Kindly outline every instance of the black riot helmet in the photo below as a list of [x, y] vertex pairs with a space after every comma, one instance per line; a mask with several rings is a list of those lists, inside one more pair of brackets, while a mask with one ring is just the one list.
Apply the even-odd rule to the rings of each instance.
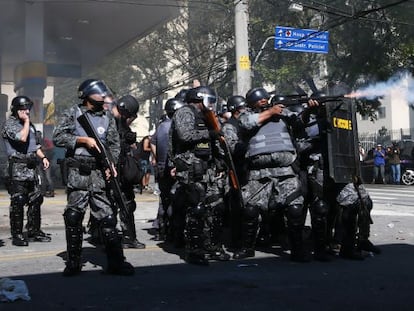
[[186, 95], [188, 91], [188, 89], [181, 89], [175, 96], [175, 98], [179, 100], [184, 103], [185, 101], [186, 103]]
[[110, 96], [112, 96], [112, 93], [105, 83], [104, 81], [95, 79], [87, 79], [79, 85], [78, 92], [78, 97], [81, 99], [85, 99], [91, 95], [95, 94], [99, 94], [103, 97]]
[[239, 109], [247, 107], [246, 106], [246, 101], [244, 97], [239, 95], [234, 95], [236, 96], [231, 96], [227, 101], [227, 106], [229, 111], [233, 112]]
[[18, 96], [14, 98], [13, 99], [11, 105], [11, 111], [13, 115], [16, 115], [18, 110], [32, 109], [33, 103], [28, 97], [24, 96]]
[[221, 101], [217, 103], [217, 111], [216, 109], [217, 114], [221, 116], [228, 112], [229, 112], [228, 105], [226, 101], [222, 100]]
[[206, 108], [210, 108], [211, 106], [215, 106], [216, 102], [217, 102], [217, 98], [216, 94], [214, 90], [207, 86], [200, 86], [191, 89], [187, 91], [186, 98], [186, 102], [189, 103], [203, 103], [203, 104]]
[[117, 101], [117, 105], [119, 113], [124, 117], [128, 118], [132, 117], [136, 118], [139, 111], [139, 107], [140, 107], [139, 103], [136, 99], [136, 98], [130, 95], [126, 95], [122, 97]]
[[246, 99], [247, 103], [251, 106], [255, 104], [257, 102], [263, 99], [270, 99], [270, 96], [267, 91], [263, 88], [252, 88], [254, 89], [250, 89], [246, 94]]
[[169, 117], [171, 117], [177, 109], [178, 109], [185, 105], [184, 104], [182, 101], [176, 98], [172, 98], [168, 99], [165, 105], [164, 109]]

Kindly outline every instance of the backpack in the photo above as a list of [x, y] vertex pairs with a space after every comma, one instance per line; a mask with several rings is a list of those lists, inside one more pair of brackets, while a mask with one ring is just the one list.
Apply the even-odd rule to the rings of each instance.
[[121, 166], [121, 178], [123, 183], [128, 184], [134, 184], [132, 185], [140, 184], [144, 174], [139, 164], [138, 160], [134, 159], [136, 158], [129, 153], [128, 153], [125, 158], [124, 162]]

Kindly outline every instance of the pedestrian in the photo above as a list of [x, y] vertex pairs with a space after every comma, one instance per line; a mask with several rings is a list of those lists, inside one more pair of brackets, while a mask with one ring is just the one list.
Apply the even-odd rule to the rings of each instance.
[[143, 176], [141, 184], [141, 194], [142, 192], [143, 191], [149, 191], [151, 190], [149, 185], [151, 173], [151, 165], [150, 161], [151, 153], [151, 148], [150, 137], [151, 136], [147, 135], [142, 138], [142, 139], [140, 143], [141, 145], [139, 158], [141, 169], [143, 173]]
[[373, 172], [373, 179], [372, 184], [375, 184], [378, 178], [379, 177], [380, 177], [383, 184], [385, 184], [386, 183], [385, 178], [385, 161], [386, 153], [381, 144], [377, 144], [377, 147], [374, 149], [373, 154], [374, 165]]
[[[12, 99], [11, 108], [11, 115], [6, 121], [2, 129], [2, 136], [4, 140], [8, 158], [7, 179], [7, 189], [10, 196], [10, 226], [12, 238], [12, 244], [16, 246], [28, 246], [29, 241], [47, 242], [51, 241], [50, 236], [41, 230], [41, 206], [43, 202], [43, 197], [41, 193], [39, 182], [39, 176], [36, 170], [38, 159], [41, 161], [43, 170], [49, 168], [50, 162], [43, 152], [40, 145], [36, 140], [36, 129], [30, 120], [30, 111], [34, 103], [27, 96], [18, 96]], [[28, 206], [27, 215], [27, 239], [23, 232], [24, 208], [26, 205]]]
[[73, 276], [79, 274], [82, 268], [82, 262], [81, 257], [82, 251], [83, 231], [82, 224], [86, 209], [89, 205], [92, 214], [98, 222], [108, 262], [106, 271], [110, 274], [127, 275], [134, 275], [134, 269], [132, 265], [125, 261], [121, 240], [116, 229], [117, 220], [114, 211], [113, 201], [110, 197], [109, 179], [117, 176], [111, 176], [111, 171], [116, 173], [115, 163], [112, 163], [112, 170], [108, 167], [104, 167], [102, 163], [94, 156], [101, 152], [94, 138], [89, 137], [76, 118], [86, 113], [93, 126], [114, 160], [116, 162], [120, 153], [120, 140], [115, 121], [111, 113], [103, 108], [106, 100], [111, 99], [112, 93], [103, 81], [94, 79], [88, 79], [81, 83], [78, 89], [78, 97], [82, 102], [64, 111], [53, 133], [53, 140], [56, 146], [66, 148], [66, 157], [68, 168], [68, 179], [66, 187], [67, 195], [67, 204], [63, 215], [65, 224], [67, 248], [67, 256], [66, 267], [63, 272], [63, 276]]
[[397, 143], [393, 142], [391, 147], [387, 148], [387, 154], [389, 163], [391, 167], [392, 175], [392, 183], [395, 184], [400, 184], [401, 176], [401, 168], [400, 149]]

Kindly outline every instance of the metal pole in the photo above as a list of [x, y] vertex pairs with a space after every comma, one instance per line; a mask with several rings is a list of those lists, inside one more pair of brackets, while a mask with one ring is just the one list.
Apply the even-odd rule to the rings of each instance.
[[251, 67], [249, 55], [248, 23], [248, 0], [235, 0], [235, 37], [236, 59], [236, 85], [237, 95], [241, 95], [244, 96], [251, 87]]

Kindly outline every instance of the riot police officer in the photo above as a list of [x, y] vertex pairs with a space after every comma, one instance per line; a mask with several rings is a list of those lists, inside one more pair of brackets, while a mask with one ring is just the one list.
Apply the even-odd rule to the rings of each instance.
[[303, 205], [304, 199], [300, 187], [300, 182], [294, 166], [297, 156], [296, 149], [292, 141], [288, 128], [287, 122], [290, 122], [283, 105], [277, 105], [269, 106], [270, 96], [264, 88], [253, 88], [246, 93], [246, 100], [250, 109], [240, 115], [240, 127], [246, 137], [249, 174], [247, 185], [243, 187], [243, 195], [245, 207], [243, 212], [242, 227], [242, 248], [233, 254], [235, 259], [240, 259], [254, 256], [256, 239], [260, 212], [270, 213], [274, 210], [282, 209], [287, 217], [288, 235], [291, 246], [291, 260], [301, 262], [308, 261], [303, 245], [303, 239], [302, 235], [304, 226]]
[[103, 108], [106, 99], [111, 94], [109, 89], [103, 81], [94, 79], [88, 79], [81, 83], [78, 89], [78, 96], [82, 102], [66, 110], [61, 117], [53, 133], [53, 140], [56, 146], [66, 148], [67, 164], [69, 168], [67, 186], [67, 204], [63, 215], [65, 224], [67, 247], [67, 256], [66, 267], [63, 273], [64, 277], [80, 274], [82, 266], [81, 258], [82, 248], [82, 223], [86, 209], [89, 205], [93, 216], [98, 220], [99, 226], [108, 261], [107, 272], [111, 274], [130, 275], [134, 273], [132, 265], [125, 261], [121, 242], [116, 229], [116, 218], [113, 205], [109, 195], [109, 189], [107, 181], [110, 177], [111, 170], [103, 166], [94, 156], [97, 152], [101, 152], [94, 138], [89, 137], [77, 119], [81, 114], [88, 114], [89, 120], [115, 161], [119, 158], [120, 148], [120, 139], [113, 116]]
[[160, 198], [159, 207], [156, 220], [152, 226], [155, 226], [158, 232], [156, 238], [158, 240], [165, 240], [168, 233], [170, 239], [172, 239], [171, 232], [172, 227], [171, 222], [172, 211], [171, 210], [171, 189], [176, 180], [170, 175], [170, 171], [168, 167], [168, 151], [169, 131], [171, 127], [172, 118], [176, 110], [180, 108], [184, 105], [184, 102], [177, 98], [171, 98], [166, 101], [164, 109], [166, 114], [158, 125], [156, 131], [151, 137], [151, 146], [153, 158], [157, 167], [157, 179], [160, 192]]
[[[239, 95], [235, 95], [230, 97], [227, 101], [228, 110], [231, 112], [231, 117], [223, 124], [222, 131], [231, 151], [238, 181], [241, 187], [247, 183], [247, 162], [245, 156], [247, 145], [242, 139], [241, 134], [239, 120], [240, 114], [246, 110], [247, 106], [245, 98]], [[241, 247], [240, 243], [241, 235], [241, 217], [243, 202], [240, 193], [239, 194], [240, 189], [231, 188], [228, 194], [230, 220], [231, 238], [232, 246], [236, 248]]]
[[[36, 130], [34, 126], [30, 121], [30, 110], [33, 105], [32, 101], [26, 96], [17, 96], [12, 100], [11, 107], [11, 115], [4, 124], [2, 131], [2, 135], [5, 142], [6, 150], [8, 158], [7, 183], [7, 188], [11, 197], [10, 212], [10, 223], [12, 239], [12, 244], [18, 246], [27, 246], [29, 241], [49, 242], [51, 238], [41, 230], [41, 206], [43, 199], [38, 182], [39, 178], [36, 168], [39, 157], [45, 170], [49, 167], [49, 161], [41, 149], [41, 145], [36, 142]], [[24, 205], [28, 205], [27, 217], [28, 221], [27, 225], [28, 239], [23, 235]]]
[[171, 127], [172, 151], [175, 173], [181, 195], [180, 205], [185, 208], [186, 213], [185, 232], [185, 260], [190, 263], [208, 265], [208, 259], [228, 260], [229, 256], [223, 249], [220, 237], [222, 216], [224, 212], [224, 205], [216, 183], [215, 160], [213, 156], [213, 149], [218, 137], [216, 131], [208, 129], [203, 112], [204, 109], [211, 109], [216, 103], [216, 94], [209, 86], [200, 86], [189, 90], [186, 95], [186, 100], [188, 104], [177, 110], [174, 114]]
[[127, 156], [132, 156], [132, 151], [131, 146], [134, 146], [136, 142], [136, 133], [131, 130], [130, 125], [136, 118], [139, 110], [139, 103], [132, 95], [125, 95], [117, 101], [112, 110], [116, 120], [117, 126], [120, 136], [121, 149], [118, 168], [120, 173], [121, 189], [126, 199], [126, 209], [128, 210], [119, 210], [120, 225], [123, 237], [122, 244], [124, 248], [134, 248], [141, 249], [145, 248], [145, 244], [137, 240], [134, 214], [136, 207], [134, 188], [137, 182], [133, 180], [136, 177], [132, 176], [132, 181], [129, 177], [129, 174], [122, 174], [123, 170], [121, 169], [125, 164]]

